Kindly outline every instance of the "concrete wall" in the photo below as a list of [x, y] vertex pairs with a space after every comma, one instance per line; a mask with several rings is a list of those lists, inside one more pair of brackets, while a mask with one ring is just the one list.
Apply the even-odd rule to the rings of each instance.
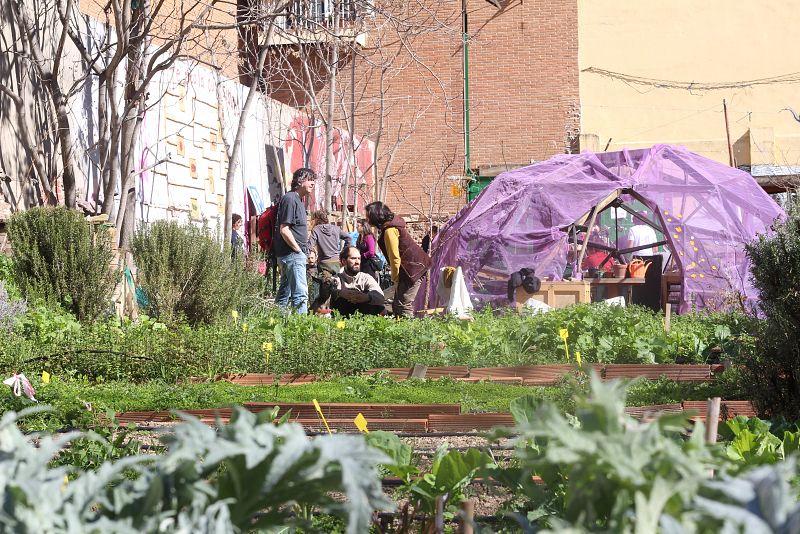
[[784, 107], [800, 111], [800, 57], [796, 52], [800, 44], [796, 21], [800, 8], [799, 0], [728, 1], [714, 0], [699, 2], [688, 0], [578, 0], [581, 130], [583, 134], [596, 134], [596, 139], [584, 138], [583, 148], [603, 150], [610, 139], [609, 150], [643, 147], [658, 143], [676, 144], [721, 162], [728, 163], [729, 159], [722, 100], [727, 100], [731, 140], [737, 165], [797, 166], [800, 161], [800, 125]]

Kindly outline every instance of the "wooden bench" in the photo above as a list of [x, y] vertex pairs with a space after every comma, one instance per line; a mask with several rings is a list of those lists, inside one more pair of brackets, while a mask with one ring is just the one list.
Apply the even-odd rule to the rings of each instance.
[[[460, 414], [461, 410], [460, 404], [370, 404], [348, 403], [320, 403], [320, 407], [326, 418], [337, 419], [353, 419], [360, 412], [368, 421], [374, 418], [380, 419], [397, 418], [415, 419], [426, 418], [432, 414], [448, 414], [453, 415]], [[255, 413], [279, 406], [279, 417], [291, 410], [291, 420], [311, 418], [317, 418], [318, 414], [312, 403], [281, 403], [253, 402], [244, 404], [245, 408]]]
[[[751, 401], [727, 401], [723, 400], [720, 406], [720, 420], [724, 420], [731, 419], [738, 415], [749, 417], [756, 417], [757, 413]], [[691, 411], [695, 414], [690, 418], [693, 420], [706, 421], [707, 401], [684, 401], [682, 404], [684, 411]]]
[[672, 404], [665, 404], [635, 407], [629, 407], [625, 408], [625, 413], [635, 418], [647, 420], [666, 414], [683, 413], [683, 406], [679, 403], [674, 403]]
[[[428, 418], [368, 418], [368, 430], [384, 430], [396, 432], [428, 432]], [[353, 419], [326, 419], [328, 426], [331, 430], [339, 430], [351, 432], [358, 430]], [[305, 418], [292, 421], [302, 425], [306, 430], [321, 431], [323, 432], [327, 430], [324, 424], [320, 418]]]
[[610, 364], [605, 366], [603, 377], [606, 380], [624, 378], [634, 378], [643, 377], [649, 380], [657, 380], [663, 376], [678, 382], [698, 382], [707, 381], [712, 379], [711, 367], [707, 365], [661, 364], [644, 365], [642, 364]]

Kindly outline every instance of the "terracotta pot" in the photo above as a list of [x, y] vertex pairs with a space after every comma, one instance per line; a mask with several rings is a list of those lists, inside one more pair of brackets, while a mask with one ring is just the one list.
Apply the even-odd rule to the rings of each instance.
[[612, 267], [613, 271], [614, 277], [619, 278], [625, 278], [627, 273], [628, 265], [626, 264], [617, 264]]

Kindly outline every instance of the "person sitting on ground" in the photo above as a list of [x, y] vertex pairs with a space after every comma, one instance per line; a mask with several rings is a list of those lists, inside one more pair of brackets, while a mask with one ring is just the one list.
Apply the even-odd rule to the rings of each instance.
[[326, 271], [332, 274], [338, 273], [339, 269], [339, 260], [340, 242], [344, 241], [345, 247], [352, 245], [350, 235], [342, 230], [338, 226], [329, 223], [329, 217], [327, 211], [323, 210], [317, 210], [312, 216], [312, 220], [314, 224], [309, 240], [309, 250], [316, 249], [317, 255], [317, 269], [319, 273]]
[[366, 315], [379, 315], [384, 309], [384, 295], [377, 281], [371, 276], [360, 271], [361, 255], [357, 247], [345, 246], [340, 255], [340, 262], [342, 269], [337, 275], [326, 277], [320, 285], [320, 291], [319, 295], [312, 305], [312, 310], [317, 311], [330, 299], [330, 308], [339, 312], [342, 316], [347, 317], [357, 312]]

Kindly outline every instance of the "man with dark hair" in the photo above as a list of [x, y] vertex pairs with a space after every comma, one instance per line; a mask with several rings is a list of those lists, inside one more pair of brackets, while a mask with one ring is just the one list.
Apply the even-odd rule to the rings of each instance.
[[346, 246], [339, 256], [342, 269], [338, 274], [324, 280], [320, 288], [320, 294], [312, 305], [312, 310], [317, 311], [330, 297], [330, 307], [346, 317], [358, 312], [364, 315], [378, 315], [384, 308], [384, 295], [377, 281], [371, 276], [360, 271], [361, 254], [356, 247]]
[[308, 227], [307, 215], [303, 201], [313, 191], [316, 177], [313, 171], [307, 168], [301, 168], [294, 172], [291, 184], [291, 190], [280, 199], [277, 212], [277, 230], [273, 244], [278, 264], [281, 268], [280, 284], [276, 297], [276, 305], [285, 309], [291, 300], [291, 305], [299, 314], [307, 313], [308, 289], [306, 277]]

